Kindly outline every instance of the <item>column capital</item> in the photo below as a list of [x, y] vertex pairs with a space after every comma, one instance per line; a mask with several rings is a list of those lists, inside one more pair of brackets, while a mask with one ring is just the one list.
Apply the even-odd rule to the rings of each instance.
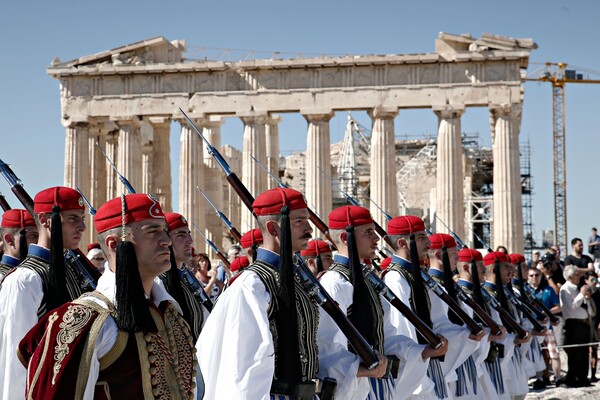
[[312, 109], [310, 110], [302, 110], [300, 111], [303, 117], [309, 122], [327, 122], [334, 116], [334, 112], [329, 109]]
[[368, 114], [372, 119], [376, 118], [381, 119], [394, 119], [398, 114], [400, 110], [396, 107], [391, 107], [377, 106], [372, 109], [368, 110]]
[[488, 105], [490, 112], [494, 117], [507, 116], [512, 116], [516, 115], [520, 113], [522, 109], [522, 103], [509, 103], [495, 104], [493, 103]]
[[225, 121], [224, 122], [224, 117], [220, 115], [210, 115], [203, 119], [203, 126], [209, 128], [213, 128], [220, 127]]
[[239, 112], [235, 115], [240, 118], [245, 125], [258, 124], [265, 124], [269, 117], [268, 113], [264, 112], [250, 111], [245, 112]]
[[150, 116], [150, 117], [143, 118], [154, 126], [154, 125], [158, 125], [169, 124], [171, 120], [171, 117], [167, 116]]
[[443, 106], [436, 106], [432, 107], [433, 112], [440, 118], [445, 120], [452, 119], [460, 118], [465, 111], [464, 105], [447, 105]]
[[281, 121], [281, 117], [278, 115], [269, 115], [266, 121], [266, 124], [271, 125], [276, 125], [280, 123]]
[[135, 127], [139, 126], [142, 121], [141, 117], [135, 116], [113, 116], [115, 117], [110, 117], [110, 121], [114, 122], [119, 127]]

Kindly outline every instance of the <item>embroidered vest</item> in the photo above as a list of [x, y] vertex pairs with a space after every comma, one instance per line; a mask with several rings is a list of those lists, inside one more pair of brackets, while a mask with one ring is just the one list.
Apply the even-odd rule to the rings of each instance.
[[[384, 315], [382, 306], [379, 295], [367, 280], [366, 284], [368, 291], [368, 300], [372, 310], [374, 326], [372, 328], [371, 332], [361, 332], [370, 345], [382, 354], [384, 354], [384, 334], [383, 321]], [[329, 269], [328, 271], [333, 271], [338, 273], [344, 277], [349, 283], [351, 281], [349, 268], [345, 265], [340, 263], [334, 263]], [[355, 315], [351, 312], [353, 308], [351, 304], [347, 311], [348, 317], [352, 322], [354, 318], [360, 318], [360, 315]], [[353, 351], [352, 347], [350, 345], [348, 350]]]
[[[298, 340], [300, 355], [302, 382], [308, 382], [315, 378], [318, 370], [318, 353], [316, 341], [316, 335], [319, 318], [319, 313], [316, 305], [302, 287], [301, 283], [295, 277], [295, 291], [298, 322]], [[275, 350], [275, 373], [274, 380], [277, 380], [278, 372], [285, 367], [287, 360], [280, 360], [278, 356], [278, 344], [279, 340], [276, 314], [278, 310], [279, 273], [268, 264], [260, 260], [257, 260], [244, 270], [255, 272], [270, 295], [270, 300], [267, 311], [267, 315], [269, 322], [269, 328], [273, 337], [273, 341]], [[291, 385], [295, 382], [289, 382]]]
[[[39, 257], [29, 254], [20, 266], [20, 268], [26, 268], [36, 273], [41, 278], [44, 295], [38, 309], [38, 318], [40, 318], [48, 312], [47, 305], [47, 298], [49, 283], [49, 263], [45, 260]], [[67, 292], [70, 300], [76, 299], [84, 293], [78, 282], [76, 273], [73, 271], [73, 267], [69, 262], [65, 262], [66, 272], [65, 270]]]

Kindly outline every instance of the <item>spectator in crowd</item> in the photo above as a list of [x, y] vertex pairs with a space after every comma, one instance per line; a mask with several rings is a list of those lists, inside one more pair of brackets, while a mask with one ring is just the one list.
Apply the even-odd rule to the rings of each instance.
[[593, 260], [596, 273], [598, 273], [600, 269], [600, 235], [597, 234], [597, 230], [594, 226], [591, 231], [591, 235], [588, 241], [588, 251], [591, 256]]
[[[591, 313], [591, 307], [589, 305], [591, 293], [589, 288], [585, 285], [578, 288], [580, 276], [578, 267], [571, 265], [566, 265], [563, 273], [566, 283], [560, 288], [560, 303], [564, 319], [565, 319], [563, 336], [564, 338], [563, 345], [568, 346], [589, 343], [591, 338], [590, 331], [591, 329], [589, 317]], [[568, 358], [568, 371], [565, 380], [566, 385], [570, 387], [586, 387], [592, 385], [587, 377], [589, 365], [589, 351], [588, 346], [565, 347]]]
[[540, 260], [540, 255], [541, 255], [539, 250], [533, 251], [532, 258], [527, 264], [528, 269], [535, 268]]
[[196, 277], [202, 286], [205, 292], [209, 297], [213, 303], [222, 291], [224, 286], [223, 282], [218, 280], [216, 270], [211, 268], [211, 263], [207, 253], [200, 253], [197, 255], [198, 259], [198, 263], [194, 267], [193, 271]]
[[[542, 272], [536, 268], [528, 269], [528, 283], [533, 290], [536, 297], [554, 314], [559, 314], [561, 310], [559, 297], [551, 287], [547, 283], [547, 281], [543, 281]], [[554, 383], [556, 384], [560, 381], [561, 367], [555, 332], [552, 325], [549, 324], [544, 341], [543, 347], [545, 347], [542, 352], [547, 368], [544, 374], [544, 380], [549, 383], [549, 372], [550, 368], [554, 374]]]
[[583, 253], [584, 246], [581, 239], [576, 237], [571, 240], [572, 249], [572, 253], [564, 258], [565, 265], [572, 265], [576, 266], [579, 270], [580, 281], [580, 285], [583, 285], [584, 275], [586, 272], [596, 270], [594, 269], [593, 260], [588, 256]]
[[[590, 303], [593, 307], [594, 311], [591, 316], [591, 343], [598, 342], [599, 335], [598, 334], [599, 321], [600, 313], [599, 314], [600, 306], [600, 291], [597, 290], [598, 280], [598, 276], [596, 272], [589, 271], [585, 275], [585, 284], [589, 289], [591, 293], [591, 297], [592, 301]], [[598, 358], [598, 346], [593, 344], [590, 348], [590, 361], [591, 375], [590, 382], [597, 382], [596, 373]]]
[[496, 252], [501, 252], [506, 254], [510, 254], [509, 253], [506, 247], [502, 245], [499, 245], [498, 247], [497, 245]]
[[542, 279], [542, 286], [546, 284], [552, 288], [558, 296], [560, 289], [560, 287], [566, 282], [563, 275], [563, 271], [558, 262], [558, 260], [553, 252], [548, 252], [543, 255], [537, 265], [537, 269], [543, 274]]
[[105, 256], [98, 243], [93, 243], [88, 246], [88, 252], [86, 256], [91, 262], [95, 267], [97, 269], [102, 273], [104, 272]]

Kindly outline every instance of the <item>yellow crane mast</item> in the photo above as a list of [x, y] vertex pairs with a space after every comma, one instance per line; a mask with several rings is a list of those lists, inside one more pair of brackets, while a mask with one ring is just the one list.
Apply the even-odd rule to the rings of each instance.
[[553, 141], [554, 181], [554, 221], [555, 225], [554, 234], [554, 241], [564, 254], [568, 254], [567, 239], [567, 216], [566, 177], [566, 144], [565, 137], [566, 133], [565, 120], [565, 83], [582, 83], [599, 84], [600, 80], [591, 79], [575, 69], [567, 69], [567, 63], [546, 62], [543, 68], [527, 76], [526, 81], [548, 82], [552, 84]]

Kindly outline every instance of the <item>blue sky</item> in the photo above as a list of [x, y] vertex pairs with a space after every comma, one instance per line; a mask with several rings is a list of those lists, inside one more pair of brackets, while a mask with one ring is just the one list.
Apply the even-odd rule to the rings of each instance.
[[[483, 32], [535, 40], [539, 48], [532, 53], [530, 72], [546, 61], [565, 62], [573, 66], [599, 71], [600, 2], [592, 0], [557, 1], [410, 1], [272, 1], [113, 1], [96, 2], [71, 0], [54, 2], [4, 0], [0, 17], [0, 119], [0, 158], [10, 163], [31, 193], [63, 182], [64, 128], [60, 125], [59, 84], [45, 73], [54, 56], [64, 61], [159, 35], [171, 40], [185, 38], [191, 55], [198, 55], [201, 47], [292, 52], [307, 54], [396, 54], [433, 52], [435, 39], [440, 31], [457, 34], [470, 33], [477, 37]], [[568, 237], [588, 237], [591, 226], [600, 225], [599, 203], [600, 183], [598, 159], [600, 144], [598, 124], [600, 85], [570, 84], [566, 89]], [[536, 82], [526, 84], [521, 141], [530, 140], [532, 148], [533, 199], [535, 236], [539, 237], [542, 229], [553, 229], [553, 187], [551, 85]], [[405, 110], [396, 118], [396, 135], [436, 133], [437, 120], [430, 110]], [[280, 129], [281, 151], [305, 150], [305, 122], [300, 115], [284, 115]], [[488, 109], [470, 109], [462, 116], [463, 131], [480, 134], [485, 145], [490, 143]], [[241, 148], [242, 128], [241, 122], [229, 119], [223, 127], [223, 142]], [[339, 112], [331, 123], [332, 141], [342, 140], [346, 116]], [[12, 204], [18, 203], [2, 179], [0, 189]], [[172, 130], [172, 149], [177, 153], [179, 136]], [[356, 115], [363, 124], [369, 124], [364, 116]], [[590, 78], [600, 79], [600, 72]]]

